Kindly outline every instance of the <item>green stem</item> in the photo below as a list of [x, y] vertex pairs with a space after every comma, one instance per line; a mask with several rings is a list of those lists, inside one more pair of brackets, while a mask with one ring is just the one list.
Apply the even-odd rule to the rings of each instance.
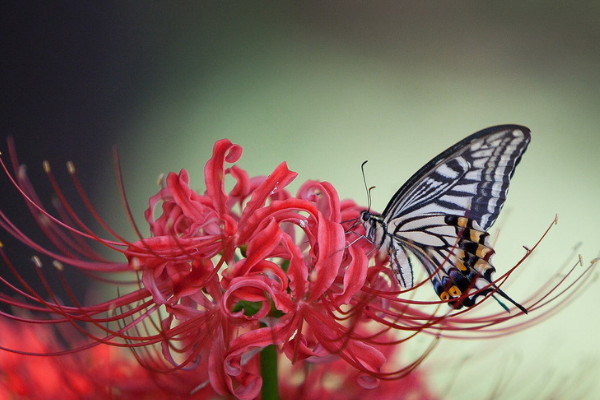
[[261, 375], [263, 380], [262, 387], [262, 400], [275, 400], [279, 399], [278, 386], [278, 374], [277, 351], [276, 346], [270, 345], [263, 349], [260, 353]]

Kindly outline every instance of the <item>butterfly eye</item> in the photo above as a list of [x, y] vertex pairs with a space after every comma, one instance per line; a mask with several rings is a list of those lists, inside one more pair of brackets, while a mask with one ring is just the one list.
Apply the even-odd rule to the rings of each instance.
[[367, 210], [363, 210], [361, 213], [361, 218], [363, 222], [367, 222], [371, 218], [371, 214]]

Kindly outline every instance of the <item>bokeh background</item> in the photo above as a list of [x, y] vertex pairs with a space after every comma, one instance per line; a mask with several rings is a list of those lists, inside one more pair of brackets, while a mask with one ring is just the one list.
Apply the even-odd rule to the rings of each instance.
[[[520, 123], [532, 129], [533, 141], [515, 175], [504, 211], [493, 230], [497, 235], [495, 265], [502, 273], [523, 255], [522, 245], [532, 245], [558, 213], [561, 219], [533, 257], [505, 288], [515, 300], [523, 299], [569, 259], [575, 245], [586, 264], [600, 252], [599, 212], [600, 178], [600, 2], [519, 1], [473, 2], [263, 2], [238, 4], [214, 2], [3, 2], [0, 18], [2, 48], [0, 137], [14, 136], [20, 156], [43, 193], [48, 187], [41, 173], [41, 160], [48, 159], [61, 177], [65, 160], [72, 160], [104, 217], [127, 233], [114, 176], [111, 147], [117, 144], [132, 210], [140, 219], [160, 173], [188, 168], [194, 186], [203, 189], [202, 169], [216, 139], [226, 137], [245, 147], [241, 164], [253, 175], [265, 175], [283, 160], [300, 175], [292, 189], [308, 178], [332, 181], [342, 197], [367, 204], [359, 164], [368, 159], [366, 177], [373, 190], [373, 209], [381, 211], [392, 194], [415, 171], [440, 151], [481, 128], [502, 123]], [[600, 347], [596, 338], [600, 323], [598, 284], [594, 283], [573, 304], [543, 324], [514, 336], [492, 341], [447, 341], [440, 344], [426, 365], [439, 394], [446, 398], [590, 398], [600, 387], [595, 378], [600, 371]], [[3, 178], [1, 208], [22, 224], [30, 222]]]

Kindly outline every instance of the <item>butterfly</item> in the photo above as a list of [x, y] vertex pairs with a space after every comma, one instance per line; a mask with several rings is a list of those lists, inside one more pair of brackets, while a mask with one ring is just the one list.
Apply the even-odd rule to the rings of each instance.
[[[488, 230], [496, 220], [507, 196], [509, 182], [531, 139], [529, 128], [518, 125], [499, 125], [482, 130], [467, 137], [436, 156], [419, 170], [396, 192], [380, 215], [367, 209], [361, 212], [360, 219], [365, 229], [365, 237], [383, 253], [387, 253], [395, 276], [403, 288], [414, 287], [413, 264], [422, 264], [428, 272], [435, 291], [440, 298], [454, 308], [469, 307], [475, 305], [477, 297], [498, 294], [526, 314], [526, 309], [512, 299], [493, 283], [492, 274], [495, 270], [490, 259], [494, 252], [489, 242]], [[495, 297], [504, 308], [509, 309]]]

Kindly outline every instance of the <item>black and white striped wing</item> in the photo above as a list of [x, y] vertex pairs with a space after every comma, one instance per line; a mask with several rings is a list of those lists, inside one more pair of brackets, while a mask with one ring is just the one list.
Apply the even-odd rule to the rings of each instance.
[[399, 218], [406, 218], [433, 213], [441, 213], [447, 215], [466, 216], [477, 222], [480, 228], [487, 230], [495, 221], [506, 199], [510, 179], [530, 140], [530, 132], [528, 128], [516, 125], [503, 125], [484, 129], [464, 139], [440, 154], [418, 171], [397, 191], [381, 215], [386, 222]]
[[380, 216], [365, 210], [361, 216], [368, 238], [382, 251], [389, 253], [391, 265], [401, 285], [407, 288], [413, 287], [413, 263], [417, 262], [423, 265], [429, 273], [437, 294], [456, 308], [474, 305], [476, 297], [494, 290], [521, 309], [527, 311], [491, 283], [494, 269], [490, 261], [493, 250], [488, 242], [487, 230], [495, 221], [506, 199], [510, 179], [530, 140], [529, 128], [517, 125], [503, 125], [484, 129], [464, 139], [440, 154], [415, 173], [396, 193]]

